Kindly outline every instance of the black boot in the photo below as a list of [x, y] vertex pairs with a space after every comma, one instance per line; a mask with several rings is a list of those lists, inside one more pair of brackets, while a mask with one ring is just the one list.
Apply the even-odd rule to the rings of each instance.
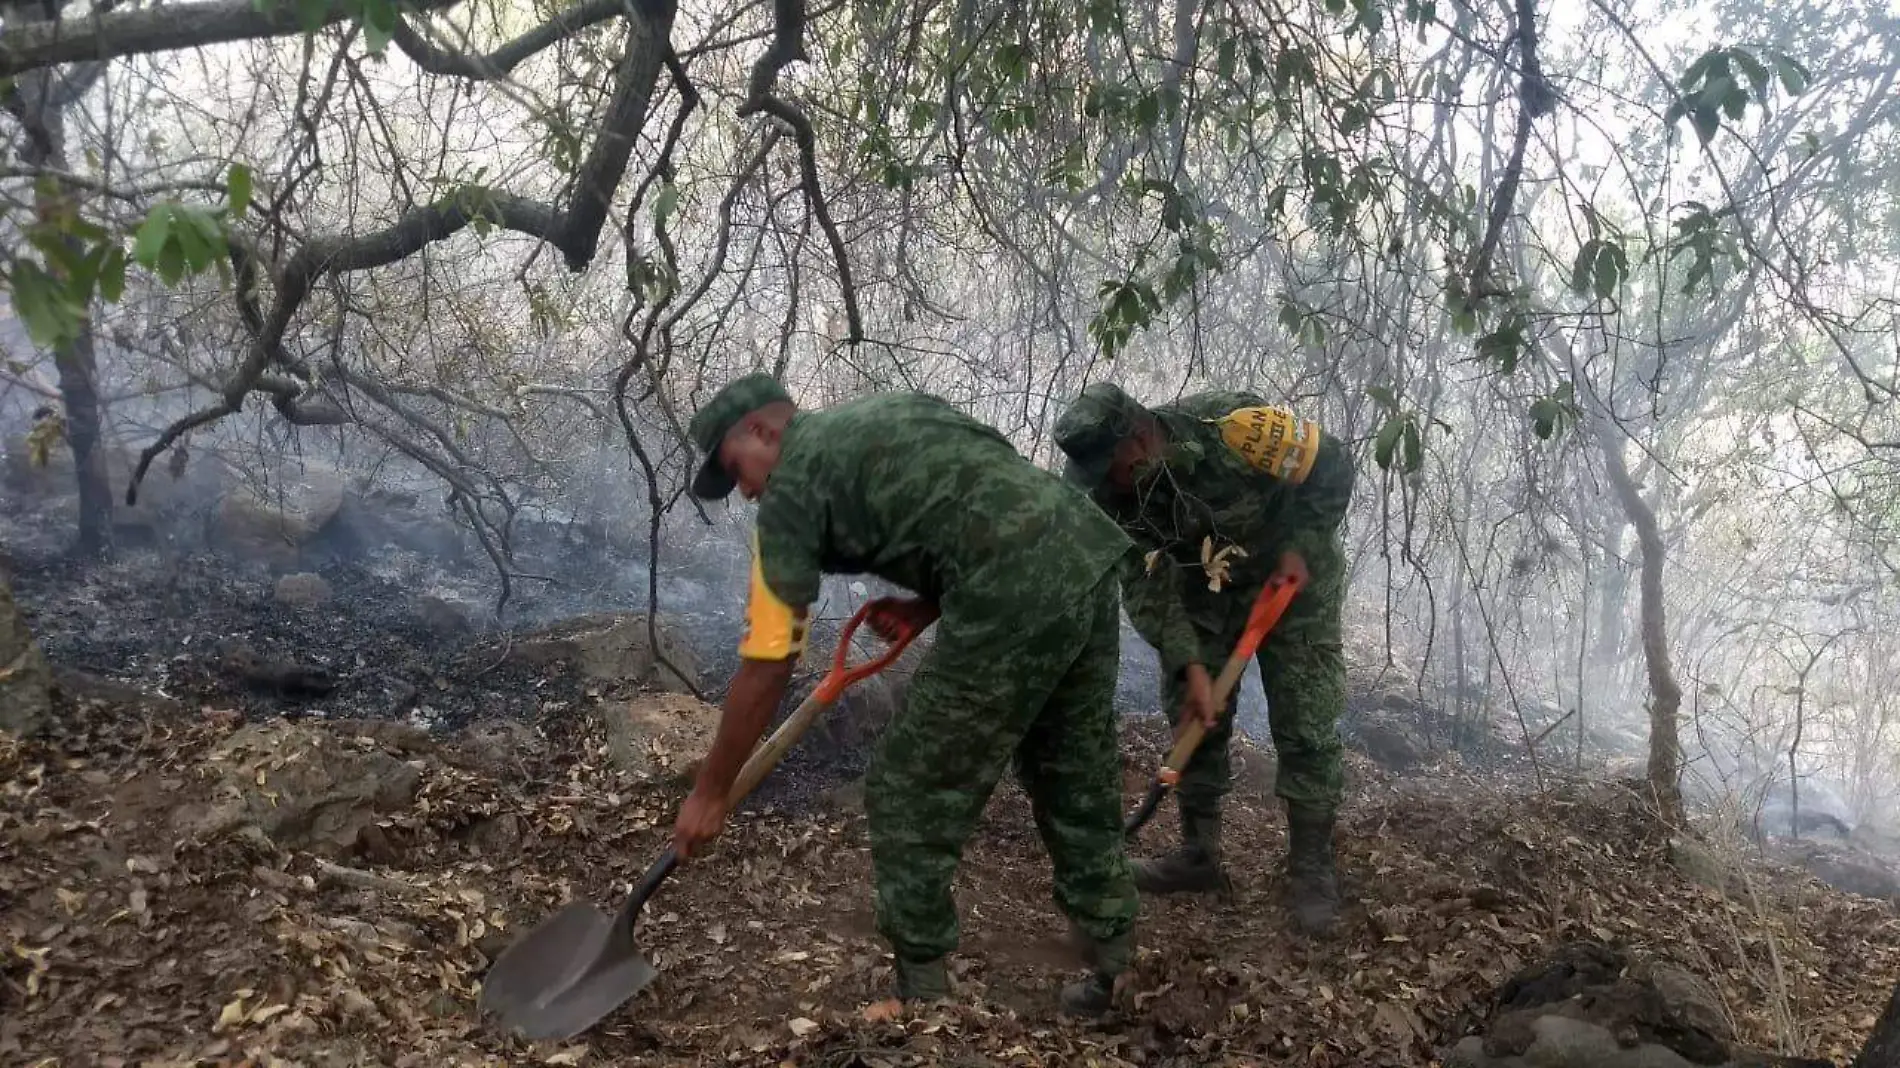
[[896, 961], [897, 997], [907, 1002], [934, 1001], [949, 997], [949, 983], [947, 969], [943, 958], [921, 962], [906, 961], [900, 957]]
[[1334, 834], [1335, 818], [1332, 812], [1288, 805], [1289, 845], [1286, 864], [1288, 904], [1296, 927], [1307, 936], [1329, 934], [1336, 922], [1339, 904], [1335, 862]]
[[1136, 887], [1141, 893], [1160, 895], [1185, 892], [1208, 892], [1224, 889], [1228, 883], [1219, 865], [1220, 849], [1220, 818], [1218, 814], [1191, 814], [1182, 812], [1182, 847], [1162, 856], [1138, 860], [1133, 864]]
[[1132, 966], [1135, 942], [1132, 930], [1113, 939], [1099, 940], [1090, 938], [1071, 925], [1071, 939], [1082, 948], [1090, 972], [1085, 978], [1063, 985], [1059, 995], [1060, 1012], [1065, 1015], [1099, 1020], [1113, 1011], [1116, 980]]

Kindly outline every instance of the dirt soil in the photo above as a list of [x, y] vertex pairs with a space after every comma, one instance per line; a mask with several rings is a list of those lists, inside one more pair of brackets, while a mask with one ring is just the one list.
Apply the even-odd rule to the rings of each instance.
[[[1040, 848], [1017, 789], [1000, 789], [968, 854], [956, 888], [965, 927], [955, 1003], [884, 1021], [864, 1014], [888, 989], [890, 969], [872, 925], [863, 819], [843, 805], [761, 806], [735, 816], [719, 848], [677, 875], [651, 904], [638, 934], [662, 978], [578, 1042], [531, 1046], [485, 1027], [473, 1008], [484, 968], [508, 941], [572, 896], [610, 905], [662, 847], [677, 796], [615, 777], [591, 720], [567, 716], [536, 723], [546, 747], [478, 760], [448, 741], [414, 757], [423, 781], [412, 809], [386, 817], [374, 853], [330, 862], [236, 833], [202, 839], [173, 829], [172, 814], [204, 799], [206, 754], [241, 718], [222, 709], [68, 700], [51, 742], [0, 745], [0, 1063], [30, 1065], [696, 1064], [775, 1065], [1427, 1065], [1485, 1009], [1492, 989], [1543, 947], [1569, 937], [1598, 938], [1663, 956], [1715, 981], [1745, 1041], [1844, 1059], [1861, 1042], [1900, 970], [1900, 920], [1889, 905], [1835, 893], [1790, 872], [1754, 869], [1749, 900], [1730, 900], [1682, 880], [1631, 792], [1612, 784], [1533, 795], [1517, 784], [1447, 775], [1392, 781], [1357, 763], [1341, 848], [1351, 906], [1336, 940], [1309, 944], [1285, 932], [1276, 867], [1285, 839], [1261, 754], [1249, 754], [1229, 838], [1233, 894], [1144, 903], [1139, 971], [1119, 1019], [1100, 1027], [1059, 1021], [1052, 989], [1073, 971]], [[1128, 740], [1131, 801], [1158, 740], [1138, 732]], [[1172, 838], [1165, 814], [1146, 833], [1151, 847]]]

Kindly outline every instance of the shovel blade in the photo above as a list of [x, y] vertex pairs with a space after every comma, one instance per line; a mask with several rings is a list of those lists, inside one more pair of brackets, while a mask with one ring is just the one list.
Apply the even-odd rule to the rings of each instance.
[[615, 918], [585, 903], [571, 903], [507, 948], [484, 977], [479, 1004], [482, 1012], [496, 1014], [503, 1024], [534, 1040], [571, 1038], [594, 1025], [650, 983], [658, 975], [625, 935], [617, 935]]

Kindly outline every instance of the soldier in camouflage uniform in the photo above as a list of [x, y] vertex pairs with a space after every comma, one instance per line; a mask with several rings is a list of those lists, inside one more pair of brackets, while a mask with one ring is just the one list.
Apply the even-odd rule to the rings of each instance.
[[[1296, 574], [1307, 583], [1257, 653], [1278, 760], [1277, 792], [1287, 807], [1290, 837], [1286, 881], [1295, 923], [1310, 934], [1330, 930], [1339, 908], [1334, 859], [1334, 818], [1342, 790], [1342, 747], [1335, 729], [1345, 698], [1341, 622], [1345, 567], [1342, 528], [1355, 476], [1344, 446], [1313, 423], [1246, 393], [1210, 391], [1149, 411], [1112, 384], [1091, 384], [1057, 422], [1055, 438], [1070, 460], [1065, 476], [1080, 485], [1131, 534], [1144, 555], [1124, 567], [1124, 598], [1136, 627], [1160, 653], [1166, 706], [1203, 719], [1211, 728], [1181, 777], [1177, 793], [1184, 835], [1180, 851], [1136, 864], [1136, 884], [1145, 894], [1205, 890], [1224, 885], [1219, 860], [1221, 799], [1229, 789], [1233, 699], [1225, 710], [1212, 708], [1211, 680], [1236, 647], [1251, 605], [1270, 578]], [[1216, 555], [1230, 547], [1228, 578], [1216, 583], [1203, 566], [1204, 547]]]
[[1114, 980], [1130, 966], [1138, 898], [1120, 831], [1120, 770], [1111, 700], [1119, 669], [1117, 566], [1133, 549], [1125, 535], [1081, 494], [1022, 458], [1002, 436], [936, 398], [912, 393], [877, 394], [818, 411], [799, 411], [772, 377], [756, 373], [728, 384], [692, 419], [691, 434], [706, 458], [692, 489], [702, 499], [722, 499], [736, 486], [758, 506], [746, 635], [715, 740], [675, 826], [675, 843], [685, 855], [720, 831], [732, 782], [780, 703], [804, 640], [805, 614], [819, 592], [821, 573], [871, 573], [916, 591], [918, 599], [883, 599], [869, 623], [887, 638], [904, 622], [921, 628], [942, 616], [939, 633], [874, 754], [865, 782], [878, 927], [894, 949], [900, 997], [923, 1000], [948, 994], [944, 957], [960, 939], [950, 885], [962, 850], [1000, 776], [1013, 761], [1054, 866], [1055, 898], [1090, 951], [1091, 974], [1061, 991], [1064, 1012], [1097, 1016], [1110, 1010]]

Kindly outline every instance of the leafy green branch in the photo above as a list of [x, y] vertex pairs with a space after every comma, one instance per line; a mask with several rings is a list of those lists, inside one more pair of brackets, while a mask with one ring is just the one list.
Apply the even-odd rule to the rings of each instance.
[[1771, 49], [1764, 52], [1767, 61], [1741, 48], [1711, 48], [1690, 65], [1678, 81], [1679, 97], [1665, 112], [1664, 123], [1673, 130], [1678, 121], [1688, 118], [1702, 145], [1708, 145], [1719, 130], [1723, 118], [1740, 123], [1751, 103], [1765, 111], [1771, 106], [1773, 86], [1777, 83], [1789, 97], [1799, 95], [1811, 84], [1812, 76], [1806, 67], [1789, 55]]
[[[1381, 386], [1369, 386], [1365, 392], [1386, 415], [1374, 439], [1374, 460], [1382, 470], [1393, 470], [1395, 463], [1403, 474], [1413, 475], [1422, 469], [1425, 453], [1425, 436], [1421, 412], [1405, 404], [1395, 390]], [[1429, 423], [1448, 434], [1452, 431], [1451, 425], [1433, 417]]]
[[70, 196], [45, 196], [41, 201], [54, 207], [41, 210], [25, 231], [27, 244], [39, 256], [15, 255], [0, 271], [15, 308], [35, 345], [56, 349], [74, 343], [85, 329], [95, 297], [111, 305], [122, 298], [128, 261], [156, 273], [168, 287], [215, 267], [226, 284], [230, 282], [228, 223], [247, 212], [252, 193], [252, 175], [244, 164], [232, 164], [227, 176], [227, 204], [215, 208], [167, 200], [154, 204], [134, 234], [131, 255], [126, 254], [124, 236], [82, 217]]

